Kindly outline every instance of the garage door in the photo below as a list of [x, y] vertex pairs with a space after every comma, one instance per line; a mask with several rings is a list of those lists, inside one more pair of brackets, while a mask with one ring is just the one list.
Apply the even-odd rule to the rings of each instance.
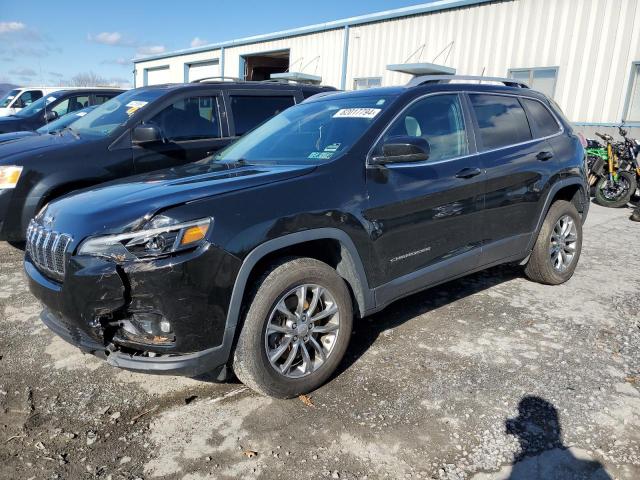
[[170, 83], [169, 67], [164, 67], [160, 68], [146, 69], [146, 80], [145, 85], [154, 85], [161, 84]]
[[213, 60], [213, 61], [188, 64], [188, 70], [187, 81], [191, 82], [203, 78], [219, 76], [220, 74], [219, 64], [218, 60]]

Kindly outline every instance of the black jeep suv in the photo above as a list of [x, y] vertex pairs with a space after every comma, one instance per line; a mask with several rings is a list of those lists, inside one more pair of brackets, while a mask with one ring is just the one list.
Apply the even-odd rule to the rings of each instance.
[[29, 227], [25, 266], [32, 292], [45, 306], [41, 319], [56, 333], [84, 350], [103, 357], [112, 365], [136, 371], [194, 376], [209, 371], [223, 378], [229, 367], [251, 388], [271, 396], [290, 397], [316, 388], [332, 374], [346, 351], [354, 316], [367, 316], [400, 298], [426, 288], [504, 262], [521, 262], [529, 279], [548, 284], [559, 284], [571, 278], [581, 253], [582, 225], [589, 207], [583, 147], [554, 102], [512, 80], [483, 80], [482, 84], [455, 77], [418, 77], [406, 86], [317, 96], [281, 113], [219, 153], [189, 166], [174, 168], [59, 199], [41, 211]]
[[[56, 135], [35, 136], [18, 141], [0, 144], [0, 240], [23, 241], [29, 220], [48, 202], [72, 191], [140, 173], [158, 170], [199, 160], [229, 144], [249, 130], [287, 108], [317, 93], [336, 90], [332, 88], [307, 85], [252, 82], [201, 81], [197, 83], [153, 86], [128, 91], [103, 104]], [[68, 91], [59, 98], [73, 99]], [[33, 107], [36, 102], [18, 114]]]

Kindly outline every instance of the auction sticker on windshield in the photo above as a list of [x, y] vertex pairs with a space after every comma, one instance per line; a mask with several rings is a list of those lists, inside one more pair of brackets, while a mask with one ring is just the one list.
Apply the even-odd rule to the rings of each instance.
[[375, 117], [382, 109], [376, 108], [347, 108], [338, 110], [333, 116], [333, 118], [366, 118], [370, 119]]
[[126, 111], [126, 112], [128, 116], [130, 116], [138, 110], [146, 105], [148, 102], [144, 101], [140, 101], [134, 100], [126, 104], [126, 106], [130, 108]]

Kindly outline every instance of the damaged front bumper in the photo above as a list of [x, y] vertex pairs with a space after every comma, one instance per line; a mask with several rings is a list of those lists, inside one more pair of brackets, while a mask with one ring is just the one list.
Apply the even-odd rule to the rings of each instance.
[[[111, 365], [130, 370], [149, 373], [194, 376], [206, 373], [224, 376], [231, 349], [235, 328], [226, 324], [227, 309], [239, 263], [236, 258], [207, 244], [204, 248], [177, 256], [142, 262], [117, 263], [106, 259], [88, 256], [72, 256], [67, 259], [64, 281], [58, 282], [50, 279], [38, 270], [27, 253], [24, 264], [31, 292], [45, 305], [40, 319], [57, 335], [86, 352], [105, 359]], [[140, 318], [155, 318], [169, 326], [166, 333], [137, 334]]]

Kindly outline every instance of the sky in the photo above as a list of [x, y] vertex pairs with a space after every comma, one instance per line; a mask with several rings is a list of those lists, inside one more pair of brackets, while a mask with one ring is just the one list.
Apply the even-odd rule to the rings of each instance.
[[113, 0], [102, 2], [67, 0], [61, 2], [0, 0], [0, 81], [23, 85], [63, 85], [79, 73], [93, 72], [111, 83], [126, 87], [132, 83], [133, 58], [243, 37], [293, 28], [364, 14], [428, 2], [432, 0], [325, 0], [313, 3], [297, 0], [262, 1], [224, 0], [151, 1]]

